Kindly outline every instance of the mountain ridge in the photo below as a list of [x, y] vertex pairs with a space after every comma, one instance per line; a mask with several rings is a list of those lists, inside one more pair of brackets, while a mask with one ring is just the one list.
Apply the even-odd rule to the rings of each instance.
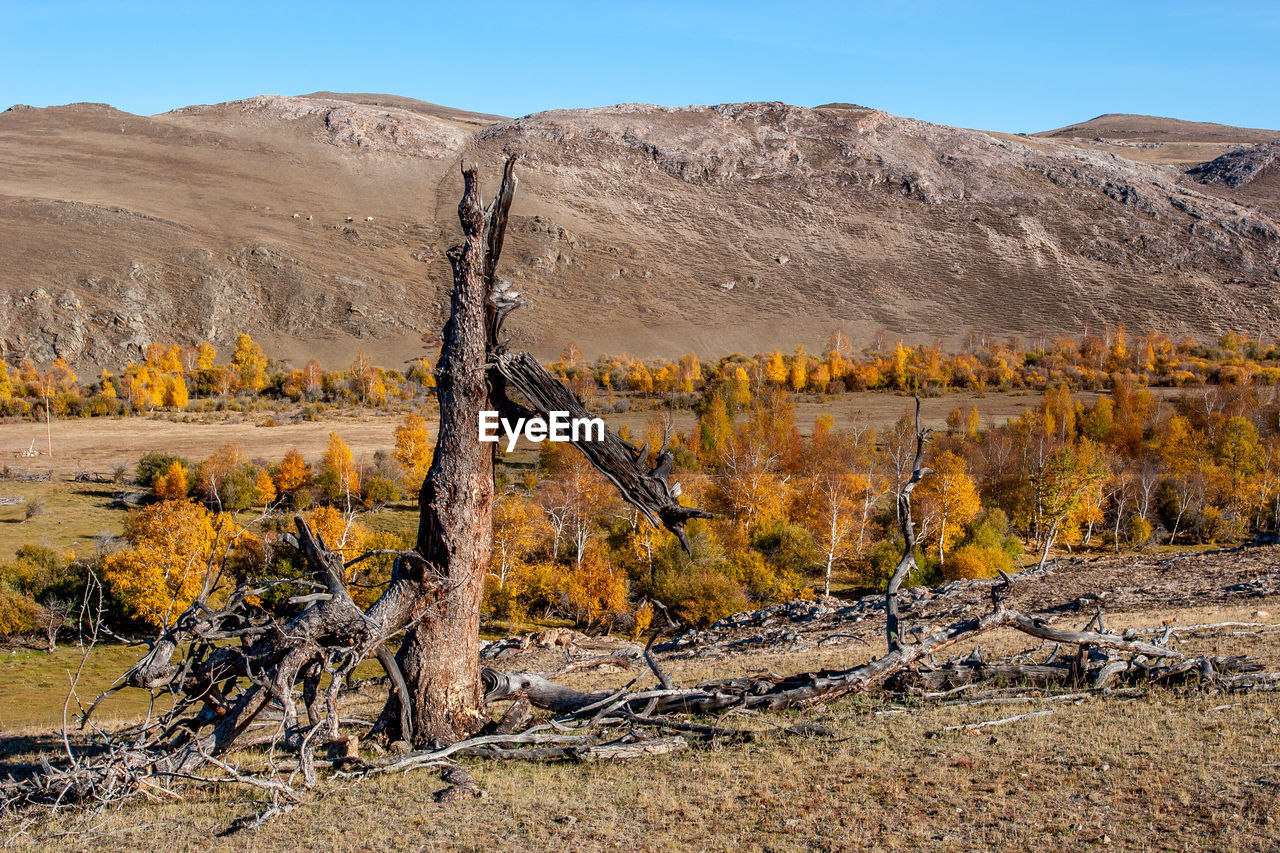
[[909, 340], [959, 339], [967, 329], [1028, 337], [1085, 331], [1119, 323], [1177, 334], [1280, 330], [1280, 235], [1267, 198], [1198, 184], [1175, 165], [1127, 159], [1128, 148], [951, 128], [847, 103], [808, 108], [770, 102], [681, 107], [629, 104], [502, 118], [389, 95], [318, 92], [308, 96], [262, 96], [142, 117], [96, 105], [9, 110], [0, 121], [0, 355], [115, 367], [153, 341], [228, 343], [241, 330], [259, 337], [272, 355], [342, 362], [361, 347], [390, 364], [418, 355], [443, 316], [450, 276], [444, 250], [455, 240], [460, 161], [477, 161], [491, 183], [504, 156], [519, 153], [521, 179], [503, 271], [533, 302], [509, 324], [517, 343], [549, 356], [574, 339], [584, 351], [671, 355], [693, 349], [708, 355], [822, 343], [836, 328], [865, 341], [879, 328]]

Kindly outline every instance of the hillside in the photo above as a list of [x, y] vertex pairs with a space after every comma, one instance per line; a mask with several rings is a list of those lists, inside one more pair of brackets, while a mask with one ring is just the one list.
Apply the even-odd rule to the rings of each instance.
[[1106, 114], [1084, 122], [1033, 135], [1037, 137], [1054, 139], [1081, 146], [1113, 151], [1120, 156], [1146, 163], [1175, 165], [1185, 169], [1240, 149], [1280, 139], [1280, 130], [1235, 127], [1220, 124], [1132, 114]]
[[539, 113], [514, 120], [453, 110], [404, 97], [323, 93], [302, 97], [266, 96], [142, 117], [92, 103], [0, 113], [0, 351], [5, 357], [117, 366], [152, 341], [211, 339], [224, 348], [240, 330], [256, 335], [272, 355], [344, 364], [360, 347], [389, 365], [424, 351], [420, 336], [438, 331], [450, 275], [445, 250], [457, 237], [458, 162], [479, 160], [491, 187], [505, 153], [521, 154], [520, 182], [503, 270], [533, 301], [510, 325], [517, 342], [547, 356], [574, 339], [586, 353], [628, 351], [640, 355], [819, 346], [838, 327], [861, 343], [879, 328], [909, 340], [958, 339], [969, 329], [1026, 336], [1091, 331], [1116, 322], [1178, 334], [1280, 328], [1280, 229], [1259, 201], [1196, 183], [1179, 171], [1126, 160], [1127, 148], [1082, 146], [1052, 136], [1016, 137], [945, 127], [848, 104], [809, 109], [772, 102], [677, 108], [633, 105]]

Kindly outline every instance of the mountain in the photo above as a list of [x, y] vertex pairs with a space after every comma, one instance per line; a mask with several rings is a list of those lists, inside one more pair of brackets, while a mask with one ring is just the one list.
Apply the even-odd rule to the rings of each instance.
[[945, 127], [846, 103], [810, 109], [772, 102], [677, 108], [632, 104], [501, 118], [388, 95], [320, 93], [299, 97], [264, 96], [143, 117], [91, 103], [0, 113], [0, 355], [115, 367], [153, 341], [229, 343], [246, 330], [274, 356], [344, 364], [361, 348], [388, 365], [423, 352], [422, 336], [438, 332], [451, 278], [444, 250], [458, 239], [459, 162], [478, 161], [491, 193], [506, 154], [520, 155], [520, 181], [501, 270], [533, 303], [508, 323], [517, 343], [551, 356], [573, 339], [586, 352], [675, 355], [692, 349], [706, 355], [820, 344], [837, 328], [862, 342], [880, 328], [906, 340], [959, 339], [969, 330], [1029, 337], [1100, 329], [1118, 323], [1180, 335], [1280, 329], [1280, 228], [1267, 202], [1226, 185], [1204, 185], [1172, 166], [1138, 162], [1129, 148], [1051, 135], [1019, 136]]

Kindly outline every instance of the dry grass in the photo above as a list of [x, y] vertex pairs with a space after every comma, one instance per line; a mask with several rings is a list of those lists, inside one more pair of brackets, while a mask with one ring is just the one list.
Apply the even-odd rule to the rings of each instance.
[[[783, 851], [834, 850], [1088, 850], [1105, 844], [1120, 850], [1252, 851], [1280, 846], [1280, 704], [1274, 694], [1234, 695], [1159, 690], [1139, 699], [1097, 698], [1073, 704], [1030, 702], [1018, 706], [926, 707], [895, 714], [882, 697], [860, 697], [803, 712], [727, 717], [724, 724], [768, 730], [804, 720], [829, 726], [837, 735], [829, 741], [770, 735], [755, 744], [716, 744], [679, 756], [611, 765], [535, 764], [467, 760], [468, 767], [489, 796], [481, 801], [438, 807], [429, 796], [444, 786], [432, 771], [376, 778], [357, 785], [324, 782], [303, 805], [253, 833], [219, 837], [233, 819], [259, 811], [254, 795], [231, 789], [193, 793], [183, 802], [134, 803], [117, 812], [80, 819], [67, 814], [13, 842], [18, 850], [294, 850], [302, 842], [328, 850], [685, 850]], [[745, 655], [718, 661], [672, 661], [671, 670], [685, 684], [710, 675], [854, 664], [872, 653], [857, 649], [794, 655]], [[1256, 600], [1247, 604], [1113, 615], [1107, 621], [1116, 627], [1231, 620], [1252, 621]], [[1187, 652], [1254, 652], [1268, 668], [1280, 668], [1280, 635], [1187, 639]], [[945, 726], [995, 719], [1044, 707], [1055, 714], [982, 731], [942, 732]], [[1026, 648], [1026, 637], [1001, 631], [979, 640], [991, 655]], [[630, 675], [579, 674], [578, 684], [618, 683]]]

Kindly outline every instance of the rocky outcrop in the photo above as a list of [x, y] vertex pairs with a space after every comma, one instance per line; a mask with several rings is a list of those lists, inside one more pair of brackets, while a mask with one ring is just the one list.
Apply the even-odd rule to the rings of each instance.
[[1280, 170], [1280, 139], [1229, 153], [1189, 170], [1187, 174], [1201, 184], [1226, 186], [1234, 188], [1249, 184], [1266, 174], [1273, 174]]
[[414, 157], [439, 158], [456, 155], [466, 143], [469, 135], [450, 123], [419, 113], [397, 108], [353, 103], [329, 99], [262, 95], [231, 104], [258, 118], [273, 121], [304, 122], [319, 138], [336, 145], [348, 145], [371, 151], [385, 152]]

